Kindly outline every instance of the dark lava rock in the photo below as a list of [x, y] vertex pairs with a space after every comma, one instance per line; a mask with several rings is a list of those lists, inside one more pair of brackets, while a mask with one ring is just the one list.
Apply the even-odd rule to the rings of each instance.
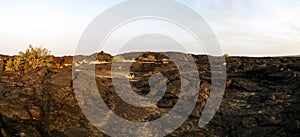
[[247, 128], [253, 127], [257, 126], [257, 122], [256, 118], [252, 117], [245, 117], [247, 118], [243, 118], [242, 123], [242, 125], [246, 127]]
[[99, 53], [97, 53], [96, 58], [98, 61], [111, 61], [112, 57], [110, 54], [105, 53], [102, 51]]
[[63, 63], [66, 64], [72, 64], [73, 60], [73, 57], [71, 56], [64, 56], [63, 59]]
[[162, 100], [158, 102], [157, 105], [158, 107], [163, 108], [172, 108], [174, 106], [171, 100]]
[[2, 113], [0, 114], [7, 118], [9, 118], [13, 120], [19, 121], [26, 120], [30, 120], [31, 118], [31, 117], [26, 108], [20, 104], [18, 104], [18, 105], [7, 102], [3, 100], [0, 100], [0, 109]]
[[274, 126], [279, 125], [281, 121], [277, 119], [274, 118], [274, 116], [270, 116], [265, 115], [257, 117], [258, 122], [259, 124], [259, 126]]
[[5, 65], [3, 59], [0, 58], [0, 71], [4, 71], [5, 67]]
[[[49, 67], [41, 68], [26, 72], [18, 72], [0, 71], [0, 136], [5, 137], [15, 137], [19, 136], [24, 137], [95, 137], [93, 136], [106, 137], [107, 135], [100, 131], [91, 123], [87, 119], [77, 103], [95, 104], [99, 103], [99, 98], [94, 97], [99, 93], [107, 106], [117, 115], [122, 118], [130, 121], [141, 122], [155, 120], [167, 115], [177, 103], [181, 94], [180, 86], [189, 87], [190, 82], [196, 78], [185, 78], [181, 81], [180, 73], [181, 74], [190, 72], [179, 72], [174, 62], [168, 60], [163, 54], [147, 53], [141, 55], [147, 62], [134, 62], [130, 68], [131, 77], [123, 76], [129, 79], [130, 88], [139, 95], [143, 96], [151, 93], [151, 88], [149, 82], [149, 78], [156, 73], [162, 73], [164, 80], [152, 80], [155, 86], [167, 85], [165, 95], [156, 103], [148, 107], [143, 108], [134, 106], [121, 99], [117, 94], [114, 86], [112, 82], [111, 71], [111, 63], [104, 63], [95, 66], [96, 74], [75, 75], [74, 78], [83, 77], [88, 81], [90, 80], [88, 76], [93, 75], [92, 79], [96, 79], [99, 92], [95, 93], [89, 93], [91, 83], [87, 82], [85, 86], [80, 82], [83, 91], [81, 95], [75, 96], [72, 78], [72, 69], [70, 65], [63, 68]], [[185, 122], [167, 137], [182, 136], [190, 137], [193, 136], [231, 136], [235, 137], [258, 136], [299, 136], [300, 102], [299, 69], [300, 59], [295, 57], [273, 58], [259, 58], [233, 57], [226, 59], [228, 76], [227, 80], [225, 93], [220, 106], [217, 111], [212, 120], [202, 128], [198, 127], [198, 123], [210, 95], [210, 91], [212, 88], [210, 66], [207, 56], [193, 55], [199, 71], [199, 88], [198, 99], [194, 109]], [[51, 64], [72, 64], [72, 57], [51, 57]], [[111, 55], [101, 52], [96, 56], [99, 61], [111, 61]], [[113, 126], [120, 123], [101, 123], [107, 126]], [[82, 101], [77, 99], [84, 96], [90, 96]], [[184, 62], [184, 56], [180, 53], [180, 61]], [[126, 63], [120, 63], [121, 69]], [[117, 131], [121, 131], [124, 129], [112, 129]], [[124, 83], [119, 83], [121, 87], [125, 85]], [[133, 52], [129, 57], [134, 56]], [[151, 58], [150, 62], [146, 58]]]
[[61, 86], [66, 86], [71, 87], [72, 83], [72, 76], [71, 69], [69, 68], [63, 68], [59, 73], [53, 74], [50, 78], [45, 81], [45, 82], [49, 82], [51, 84]]

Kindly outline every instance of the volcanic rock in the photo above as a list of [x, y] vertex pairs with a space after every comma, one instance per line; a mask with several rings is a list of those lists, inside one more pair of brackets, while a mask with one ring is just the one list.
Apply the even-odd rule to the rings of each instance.
[[[157, 120], [169, 113], [181, 99], [182, 95], [181, 87], [190, 87], [191, 82], [195, 80], [195, 77], [184, 77], [181, 81], [181, 74], [187, 74], [191, 72], [180, 72], [173, 61], [167, 59], [167, 63], [163, 63], [167, 58], [163, 54], [145, 53], [137, 62], [122, 62], [118, 64], [123, 70], [128, 63], [132, 63], [128, 75], [120, 73], [120, 77], [129, 80], [123, 83], [118, 83], [121, 87], [121, 91], [128, 87], [139, 96], [146, 96], [152, 92], [149, 80], [153, 74], [161, 73], [164, 78], [163, 80], [152, 79], [153, 85], [160, 87], [166, 84], [165, 93], [158, 102], [144, 108], [129, 104], [118, 95], [111, 75], [111, 55], [102, 52], [97, 54], [98, 61], [109, 61], [105, 63], [95, 65], [95, 74], [82, 74], [77, 72], [89, 65], [81, 65], [73, 74], [71, 66], [59, 68], [51, 66], [25, 72], [21, 71], [0, 71], [0, 136], [45, 137], [61, 136], [66, 137], [84, 137], [93, 136], [106, 137], [109, 136], [99, 130], [87, 118], [78, 104], [87, 104], [93, 106], [98, 106], [101, 99], [111, 111], [121, 118], [136, 122], [141, 122]], [[211, 95], [212, 84], [210, 67], [208, 57], [203, 55], [192, 55], [197, 65], [200, 81], [195, 83], [199, 83], [198, 99], [191, 114], [186, 114], [187, 120], [175, 130], [161, 128], [162, 132], [169, 130], [173, 131], [166, 137], [177, 136], [237, 136], [299, 136], [300, 104], [300, 88], [299, 84], [300, 78], [300, 61], [299, 57], [250, 58], [246, 57], [232, 57], [226, 59], [226, 63], [215, 68], [220, 69], [226, 64], [227, 72], [226, 88], [220, 105], [216, 113], [209, 111], [214, 117], [208, 124], [200, 128], [198, 123]], [[72, 64], [72, 57], [51, 57], [51, 64]], [[116, 131], [122, 133], [126, 129], [114, 128], [118, 123], [100, 121], [99, 123]], [[75, 95], [73, 87], [75, 83], [83, 90]], [[91, 93], [91, 87], [95, 82], [99, 91]], [[178, 54], [179, 62], [185, 62], [183, 54]], [[79, 77], [82, 81], [73, 83]], [[110, 115], [106, 115], [107, 119], [111, 119]], [[89, 110], [97, 112], [95, 108]], [[127, 58], [133, 57], [133, 53]], [[175, 121], [167, 121], [171, 124]], [[221, 93], [222, 90], [215, 90]], [[148, 60], [143, 63], [143, 59]]]

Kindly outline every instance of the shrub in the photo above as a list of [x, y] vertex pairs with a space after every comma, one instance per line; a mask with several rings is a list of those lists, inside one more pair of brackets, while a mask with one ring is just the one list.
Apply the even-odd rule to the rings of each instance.
[[49, 60], [50, 52], [45, 48], [41, 48], [33, 47], [30, 45], [28, 49], [24, 52], [19, 52], [19, 57], [18, 57], [13, 60], [12, 59], [8, 60], [6, 68], [8, 70], [14, 71], [25, 70], [32, 70], [41, 67], [45, 67], [51, 61]]
[[138, 57], [137, 60], [138, 61], [144, 62], [145, 60], [147, 62], [156, 61], [156, 57], [153, 55], [149, 55], [143, 54], [143, 55]]
[[223, 57], [225, 58], [229, 58], [230, 57], [229, 54], [224, 54]]
[[151, 61], [155, 61], [155, 56], [153, 55], [148, 55], [147, 59]]
[[112, 62], [124, 62], [125, 59], [121, 56], [116, 56], [112, 58], [111, 61]]
[[12, 71], [13, 69], [14, 71], [14, 61], [11, 59], [10, 58], [7, 62], [6, 66], [6, 70]]
[[14, 70], [19, 71], [19, 70], [23, 70], [24, 69], [24, 65], [23, 61], [19, 58], [15, 59], [13, 64], [14, 66]]
[[9, 59], [6, 64], [6, 70], [11, 71], [17, 71], [24, 70], [24, 61], [19, 58], [20, 57], [16, 57], [13, 59]]
[[139, 61], [144, 61], [144, 58], [146, 57], [140, 56], [136, 59], [134, 60]]
[[19, 52], [20, 57], [24, 62], [24, 68], [25, 70], [34, 69], [41, 67], [47, 66], [47, 64], [51, 61], [49, 60], [50, 52], [45, 48], [41, 48], [33, 47], [30, 45], [28, 49], [24, 52]]

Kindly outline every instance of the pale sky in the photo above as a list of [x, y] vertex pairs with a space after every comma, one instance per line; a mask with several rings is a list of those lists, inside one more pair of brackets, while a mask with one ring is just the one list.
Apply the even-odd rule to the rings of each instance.
[[[271, 56], [294, 55], [300, 55], [300, 0], [178, 0], [196, 11], [206, 20], [216, 34], [223, 52], [232, 55], [255, 56]], [[20, 51], [26, 49], [30, 44], [47, 48], [55, 55], [70, 55], [74, 54], [79, 40], [83, 32], [90, 22], [98, 15], [105, 10], [123, 1], [124, 0], [25, 0], [0, 0], [0, 54], [16, 54]]]

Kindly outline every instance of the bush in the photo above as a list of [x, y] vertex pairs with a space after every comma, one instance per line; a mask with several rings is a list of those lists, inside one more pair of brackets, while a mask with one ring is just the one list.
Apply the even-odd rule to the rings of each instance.
[[224, 54], [224, 56], [223, 54], [224, 58], [229, 58], [230, 57], [229, 54]]
[[156, 57], [153, 55], [149, 55], [143, 54], [143, 55], [138, 57], [137, 60], [138, 61], [145, 62], [143, 61], [149, 62], [156, 61]]
[[26, 70], [32, 70], [41, 67], [45, 67], [51, 61], [49, 60], [50, 52], [45, 48], [41, 48], [33, 47], [30, 45], [28, 49], [24, 52], [19, 52], [19, 57], [15, 58], [14, 60], [10, 59], [7, 63], [6, 69], [9, 70], [13, 71]]
[[30, 45], [28, 49], [24, 52], [19, 52], [19, 53], [21, 60], [23, 60], [25, 64], [23, 65], [25, 65], [24, 69], [26, 70], [31, 69], [35, 69], [41, 67], [45, 67], [50, 62], [49, 58], [50, 54], [50, 50], [49, 52], [46, 48], [39, 48], [33, 47]]
[[11, 59], [10, 58], [7, 62], [6, 66], [6, 70], [12, 71], [13, 69], [14, 71], [14, 61]]
[[153, 55], [148, 55], [147, 59], [151, 61], [155, 61], [155, 56]]
[[19, 58], [13, 61], [15, 62], [13, 63], [14, 65], [14, 69], [17, 71], [25, 69], [24, 68], [24, 62]]
[[112, 62], [124, 62], [125, 59], [121, 56], [116, 56], [112, 58], [111, 61]]

